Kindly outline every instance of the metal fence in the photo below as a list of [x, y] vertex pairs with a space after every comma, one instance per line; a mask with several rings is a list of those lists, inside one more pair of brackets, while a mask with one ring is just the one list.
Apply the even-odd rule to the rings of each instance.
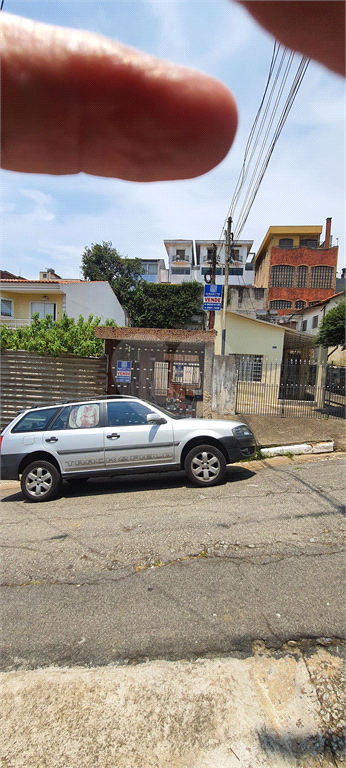
[[282, 364], [274, 363], [266, 363], [258, 356], [239, 356], [238, 367], [236, 402], [235, 412], [247, 415], [267, 415], [283, 417], [324, 418], [345, 418], [345, 367], [329, 365], [313, 364], [296, 356], [291, 357]]

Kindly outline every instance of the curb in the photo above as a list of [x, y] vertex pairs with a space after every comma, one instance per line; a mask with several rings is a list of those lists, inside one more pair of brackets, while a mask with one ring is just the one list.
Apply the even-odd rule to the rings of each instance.
[[327, 441], [329, 442], [313, 443], [307, 443], [273, 447], [267, 448], [261, 448], [261, 453], [266, 459], [274, 456], [292, 454], [292, 455], [309, 454], [316, 454], [329, 453], [334, 451], [334, 441]]

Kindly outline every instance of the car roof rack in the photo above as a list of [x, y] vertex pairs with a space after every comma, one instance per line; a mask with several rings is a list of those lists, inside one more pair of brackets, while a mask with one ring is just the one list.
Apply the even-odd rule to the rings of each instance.
[[27, 410], [32, 410], [40, 408], [47, 408], [60, 405], [66, 405], [74, 403], [82, 402], [86, 402], [98, 400], [126, 399], [135, 400], [140, 399], [135, 396], [129, 395], [108, 395], [97, 395], [86, 397], [77, 396], [71, 399], [65, 399], [57, 401], [46, 403], [38, 403], [34, 404], [27, 408], [22, 409], [17, 413]]

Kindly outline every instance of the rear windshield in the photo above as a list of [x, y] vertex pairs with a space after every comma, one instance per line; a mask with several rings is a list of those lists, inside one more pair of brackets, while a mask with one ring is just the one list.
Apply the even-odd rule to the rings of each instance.
[[52, 419], [60, 409], [58, 406], [53, 408], [38, 409], [29, 412], [24, 415], [11, 430], [12, 433], [30, 432], [41, 431], [45, 430]]

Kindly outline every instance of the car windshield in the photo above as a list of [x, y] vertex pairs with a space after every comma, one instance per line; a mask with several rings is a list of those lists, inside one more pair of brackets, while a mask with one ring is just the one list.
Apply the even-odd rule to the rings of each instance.
[[179, 420], [185, 417], [182, 417], [184, 416], [172, 412], [168, 410], [163, 408], [155, 403], [151, 403], [147, 401], [148, 405], [153, 406], [158, 410], [164, 414], [166, 416], [168, 416], [173, 419]]

